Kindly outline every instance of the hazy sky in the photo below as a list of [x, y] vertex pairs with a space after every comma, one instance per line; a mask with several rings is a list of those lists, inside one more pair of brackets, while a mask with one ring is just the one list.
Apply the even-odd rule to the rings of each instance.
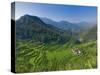
[[84, 22], [82, 21], [95, 22], [97, 19], [97, 9], [96, 7], [82, 6], [67, 5], [61, 5], [47, 4], [30, 3], [24, 2], [26, 3], [22, 2], [17, 2], [15, 5], [15, 13], [16, 11], [15, 18], [17, 19], [26, 14], [32, 15], [36, 16], [49, 18], [56, 21], [61, 21], [63, 20], [73, 22]]

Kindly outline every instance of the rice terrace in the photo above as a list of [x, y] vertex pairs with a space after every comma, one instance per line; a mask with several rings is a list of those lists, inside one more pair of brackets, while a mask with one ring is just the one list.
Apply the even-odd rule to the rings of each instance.
[[16, 2], [11, 4], [16, 6], [11, 8], [13, 9], [12, 11], [13, 13], [15, 8], [15, 14], [16, 12], [15, 19], [13, 15], [12, 18], [12, 23], [16, 22], [15, 23], [16, 36], [16, 40], [15, 57], [15, 72], [19, 73], [28, 72], [33, 72], [52, 71], [72, 70], [89, 69], [93, 69], [97, 68], [97, 8], [93, 6], [84, 6], [68, 5], [50, 4], [36, 3], [20, 2]]

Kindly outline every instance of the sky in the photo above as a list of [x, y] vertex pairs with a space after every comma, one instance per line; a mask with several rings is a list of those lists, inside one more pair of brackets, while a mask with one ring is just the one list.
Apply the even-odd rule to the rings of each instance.
[[43, 17], [51, 19], [55, 21], [62, 21], [77, 22], [96, 22], [97, 18], [97, 8], [93, 6], [80, 6], [70, 5], [66, 5], [50, 4], [46, 4], [36, 3], [20, 2], [16, 2], [15, 5], [15, 19], [18, 19], [22, 16], [26, 14], [32, 15], [34, 16]]

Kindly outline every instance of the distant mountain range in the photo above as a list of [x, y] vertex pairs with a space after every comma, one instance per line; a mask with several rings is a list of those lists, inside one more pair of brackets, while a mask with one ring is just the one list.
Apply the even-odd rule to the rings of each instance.
[[[20, 19], [19, 19], [15, 21], [16, 27], [16, 37], [17, 39], [21, 39], [32, 40], [34, 42], [41, 42], [48, 43], [52, 42], [63, 43], [68, 42], [72, 37], [75, 38], [74, 41], [78, 39], [79, 39], [79, 35], [83, 33], [85, 33], [84, 38], [91, 33], [91, 36], [96, 36], [96, 31], [97, 33], [96, 29], [93, 28], [96, 28], [96, 25], [93, 25], [89, 23], [85, 22], [81, 22], [76, 24], [77, 23], [72, 23], [65, 21], [56, 22], [50, 19], [46, 18], [42, 18], [35, 16], [27, 15], [23, 15], [25, 16], [21, 16]], [[89, 38], [91, 38], [90, 36]]]
[[90, 23], [86, 22], [72, 23], [71, 23], [67, 21], [63, 21], [57, 22], [47, 18], [41, 18], [41, 20], [47, 24], [50, 24], [55, 26], [64, 30], [75, 30], [76, 31], [82, 29], [80, 30], [85, 29], [87, 29], [93, 27], [95, 24]]
[[79, 26], [75, 24], [65, 21], [62, 21], [58, 22], [45, 18], [41, 18], [41, 20], [47, 24], [49, 24], [54, 25], [54, 26], [59, 28], [63, 30], [80, 30]]

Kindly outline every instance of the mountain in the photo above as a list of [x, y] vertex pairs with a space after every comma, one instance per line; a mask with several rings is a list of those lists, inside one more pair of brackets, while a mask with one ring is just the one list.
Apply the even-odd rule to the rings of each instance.
[[80, 30], [79, 26], [73, 23], [67, 22], [68, 21], [63, 21], [57, 22], [47, 18], [41, 18], [41, 20], [47, 24], [51, 24], [55, 26], [56, 27], [57, 27], [63, 30], [76, 30], [74, 31]]
[[67, 21], [62, 21], [58, 22], [59, 24], [57, 25], [61, 26], [62, 29], [67, 30], [71, 30], [75, 32], [78, 31], [80, 31], [80, 28], [77, 24], [71, 23]]
[[[56, 42], [60, 43], [58, 42], [63, 43], [65, 43], [71, 40], [74, 41], [79, 40], [81, 38], [86, 39], [86, 40], [90, 38], [91, 39], [97, 38], [96, 37], [96, 29], [93, 28], [96, 28], [96, 25], [92, 25], [86, 22], [82, 22], [75, 24], [76, 23], [72, 23], [65, 21], [56, 22], [52, 20], [46, 18], [42, 18], [42, 20], [40, 17], [28, 15], [23, 15], [25, 16], [21, 16], [18, 20], [17, 19], [15, 23], [16, 25], [16, 38], [23, 40], [30, 40], [34, 42], [40, 42], [45, 43], [54, 42], [58, 43]], [[91, 38], [92, 37], [94, 38]]]
[[47, 24], [49, 24], [53, 25], [57, 27], [56, 25], [59, 23], [48, 18], [46, 18], [40, 17], [41, 20]]
[[97, 26], [96, 25], [94, 26], [86, 32], [85, 33], [83, 36], [84, 41], [85, 41], [97, 40]]
[[23, 16], [15, 22], [16, 24], [16, 36], [18, 39], [22, 39], [31, 40], [35, 42], [42, 42], [46, 43], [51, 42], [62, 42], [62, 43], [67, 41], [69, 38], [70, 37], [66, 36], [68, 37], [64, 36], [63, 32], [64, 34], [63, 30], [60, 29], [52, 25], [44, 23], [39, 17], [35, 16], [27, 15], [25, 15]]
[[93, 27], [97, 25], [95, 23], [83, 22], [78, 22], [80, 23], [75, 23], [82, 29], [80, 30], [87, 31]]
[[54, 25], [54, 26], [59, 28], [63, 30], [68, 30], [72, 32], [81, 32], [79, 31], [83, 32], [86, 31], [91, 28], [95, 26], [97, 24], [86, 22], [72, 23], [67, 21], [63, 21], [57, 22], [47, 18], [41, 18], [41, 20], [47, 24], [49, 24]]

